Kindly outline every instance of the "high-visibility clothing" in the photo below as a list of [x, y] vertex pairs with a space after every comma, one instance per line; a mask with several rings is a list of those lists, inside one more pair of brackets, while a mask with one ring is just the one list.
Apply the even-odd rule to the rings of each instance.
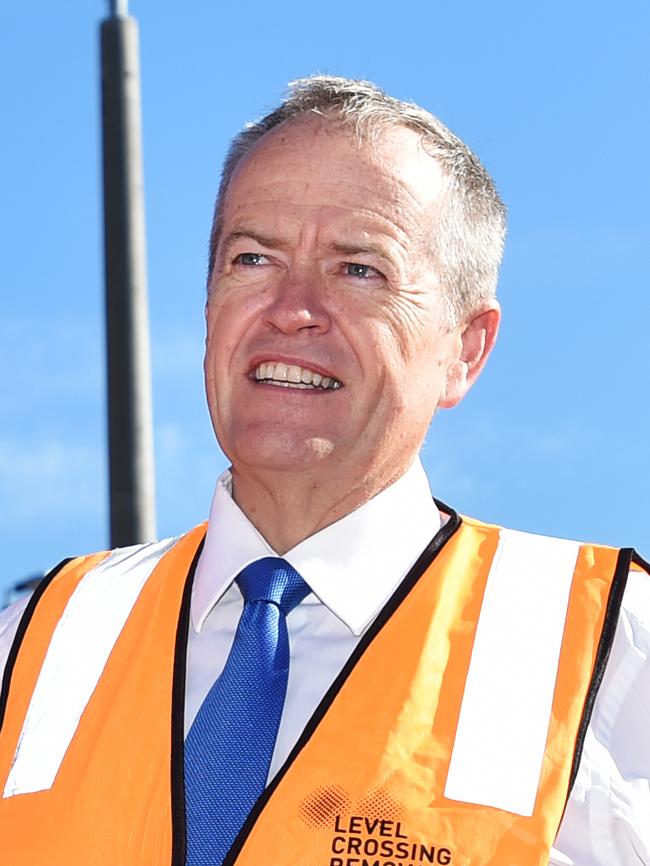
[[[582, 742], [609, 653], [627, 575], [640, 562], [634, 553], [514, 532], [452, 515], [368, 630], [310, 720], [288, 760], [257, 802], [225, 862], [231, 866], [400, 866], [431, 863], [458, 866], [540, 866], [546, 864], [579, 761]], [[205, 530], [202, 525], [179, 539], [69, 561], [43, 585], [27, 608], [10, 655], [0, 705], [0, 831], [2, 862], [16, 866], [164, 866], [184, 863], [183, 710], [191, 580]]]

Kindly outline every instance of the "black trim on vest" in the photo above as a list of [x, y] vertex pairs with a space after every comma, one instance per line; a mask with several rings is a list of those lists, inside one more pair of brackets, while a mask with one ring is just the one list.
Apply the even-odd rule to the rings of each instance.
[[205, 541], [205, 535], [198, 546], [189, 568], [183, 593], [175, 642], [172, 697], [171, 740], [171, 797], [172, 847], [171, 866], [185, 866], [186, 850], [185, 791], [184, 780], [184, 729], [187, 650], [189, 635], [192, 590], [196, 569]]
[[635, 556], [634, 550], [630, 548], [622, 548], [619, 553], [607, 603], [602, 631], [598, 645], [594, 668], [577, 737], [566, 801], [568, 800], [577, 776], [586, 734], [591, 718], [595, 701], [601, 685], [613, 643], [618, 622], [620, 609], [629, 573], [631, 561]]
[[[403, 601], [451, 537], [460, 527], [462, 520], [455, 511], [437, 500], [435, 500], [439, 510], [449, 515], [449, 520], [436, 534], [392, 595], [356, 647], [340, 672], [318, 705], [283, 765], [274, 778], [260, 796], [256, 802], [223, 861], [222, 866], [234, 866], [241, 851], [260, 814], [291, 766], [304, 748], [367, 648]], [[173, 866], [182, 866], [174, 862]]]
[[71, 557], [63, 560], [50, 571], [39, 583], [33, 593], [21, 617], [5, 666], [0, 693], [0, 734], [3, 726], [7, 706], [11, 679], [20, 648], [26, 632], [40, 599], [53, 579], [66, 565], [76, 558]]
[[650, 563], [639, 555], [635, 550], [632, 556], [632, 561], [642, 568], [644, 571], [650, 575]]

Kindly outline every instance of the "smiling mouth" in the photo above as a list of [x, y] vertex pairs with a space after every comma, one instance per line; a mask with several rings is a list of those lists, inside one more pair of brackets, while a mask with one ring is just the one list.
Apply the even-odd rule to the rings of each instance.
[[336, 390], [342, 387], [342, 382], [332, 377], [324, 376], [306, 367], [280, 362], [265, 362], [258, 365], [254, 371], [254, 378], [258, 382], [276, 386], [310, 390]]

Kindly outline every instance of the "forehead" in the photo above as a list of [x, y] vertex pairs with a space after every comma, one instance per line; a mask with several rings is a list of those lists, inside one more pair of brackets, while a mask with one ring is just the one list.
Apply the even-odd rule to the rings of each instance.
[[377, 224], [387, 223], [395, 232], [413, 240], [429, 225], [444, 187], [443, 173], [437, 161], [423, 150], [419, 134], [401, 127], [382, 130], [373, 141], [360, 140], [352, 131], [334, 122], [311, 116], [282, 124], [265, 135], [242, 159], [235, 169], [224, 200], [224, 221], [232, 223], [267, 214], [289, 222], [309, 219], [324, 222], [357, 220]]

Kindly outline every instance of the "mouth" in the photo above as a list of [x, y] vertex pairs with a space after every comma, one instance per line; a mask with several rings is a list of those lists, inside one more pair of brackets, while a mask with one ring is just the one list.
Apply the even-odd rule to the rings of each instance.
[[324, 375], [308, 367], [276, 361], [267, 361], [259, 364], [252, 370], [252, 376], [257, 382], [269, 385], [290, 388], [308, 390], [339, 390], [342, 386], [342, 382], [331, 376]]

